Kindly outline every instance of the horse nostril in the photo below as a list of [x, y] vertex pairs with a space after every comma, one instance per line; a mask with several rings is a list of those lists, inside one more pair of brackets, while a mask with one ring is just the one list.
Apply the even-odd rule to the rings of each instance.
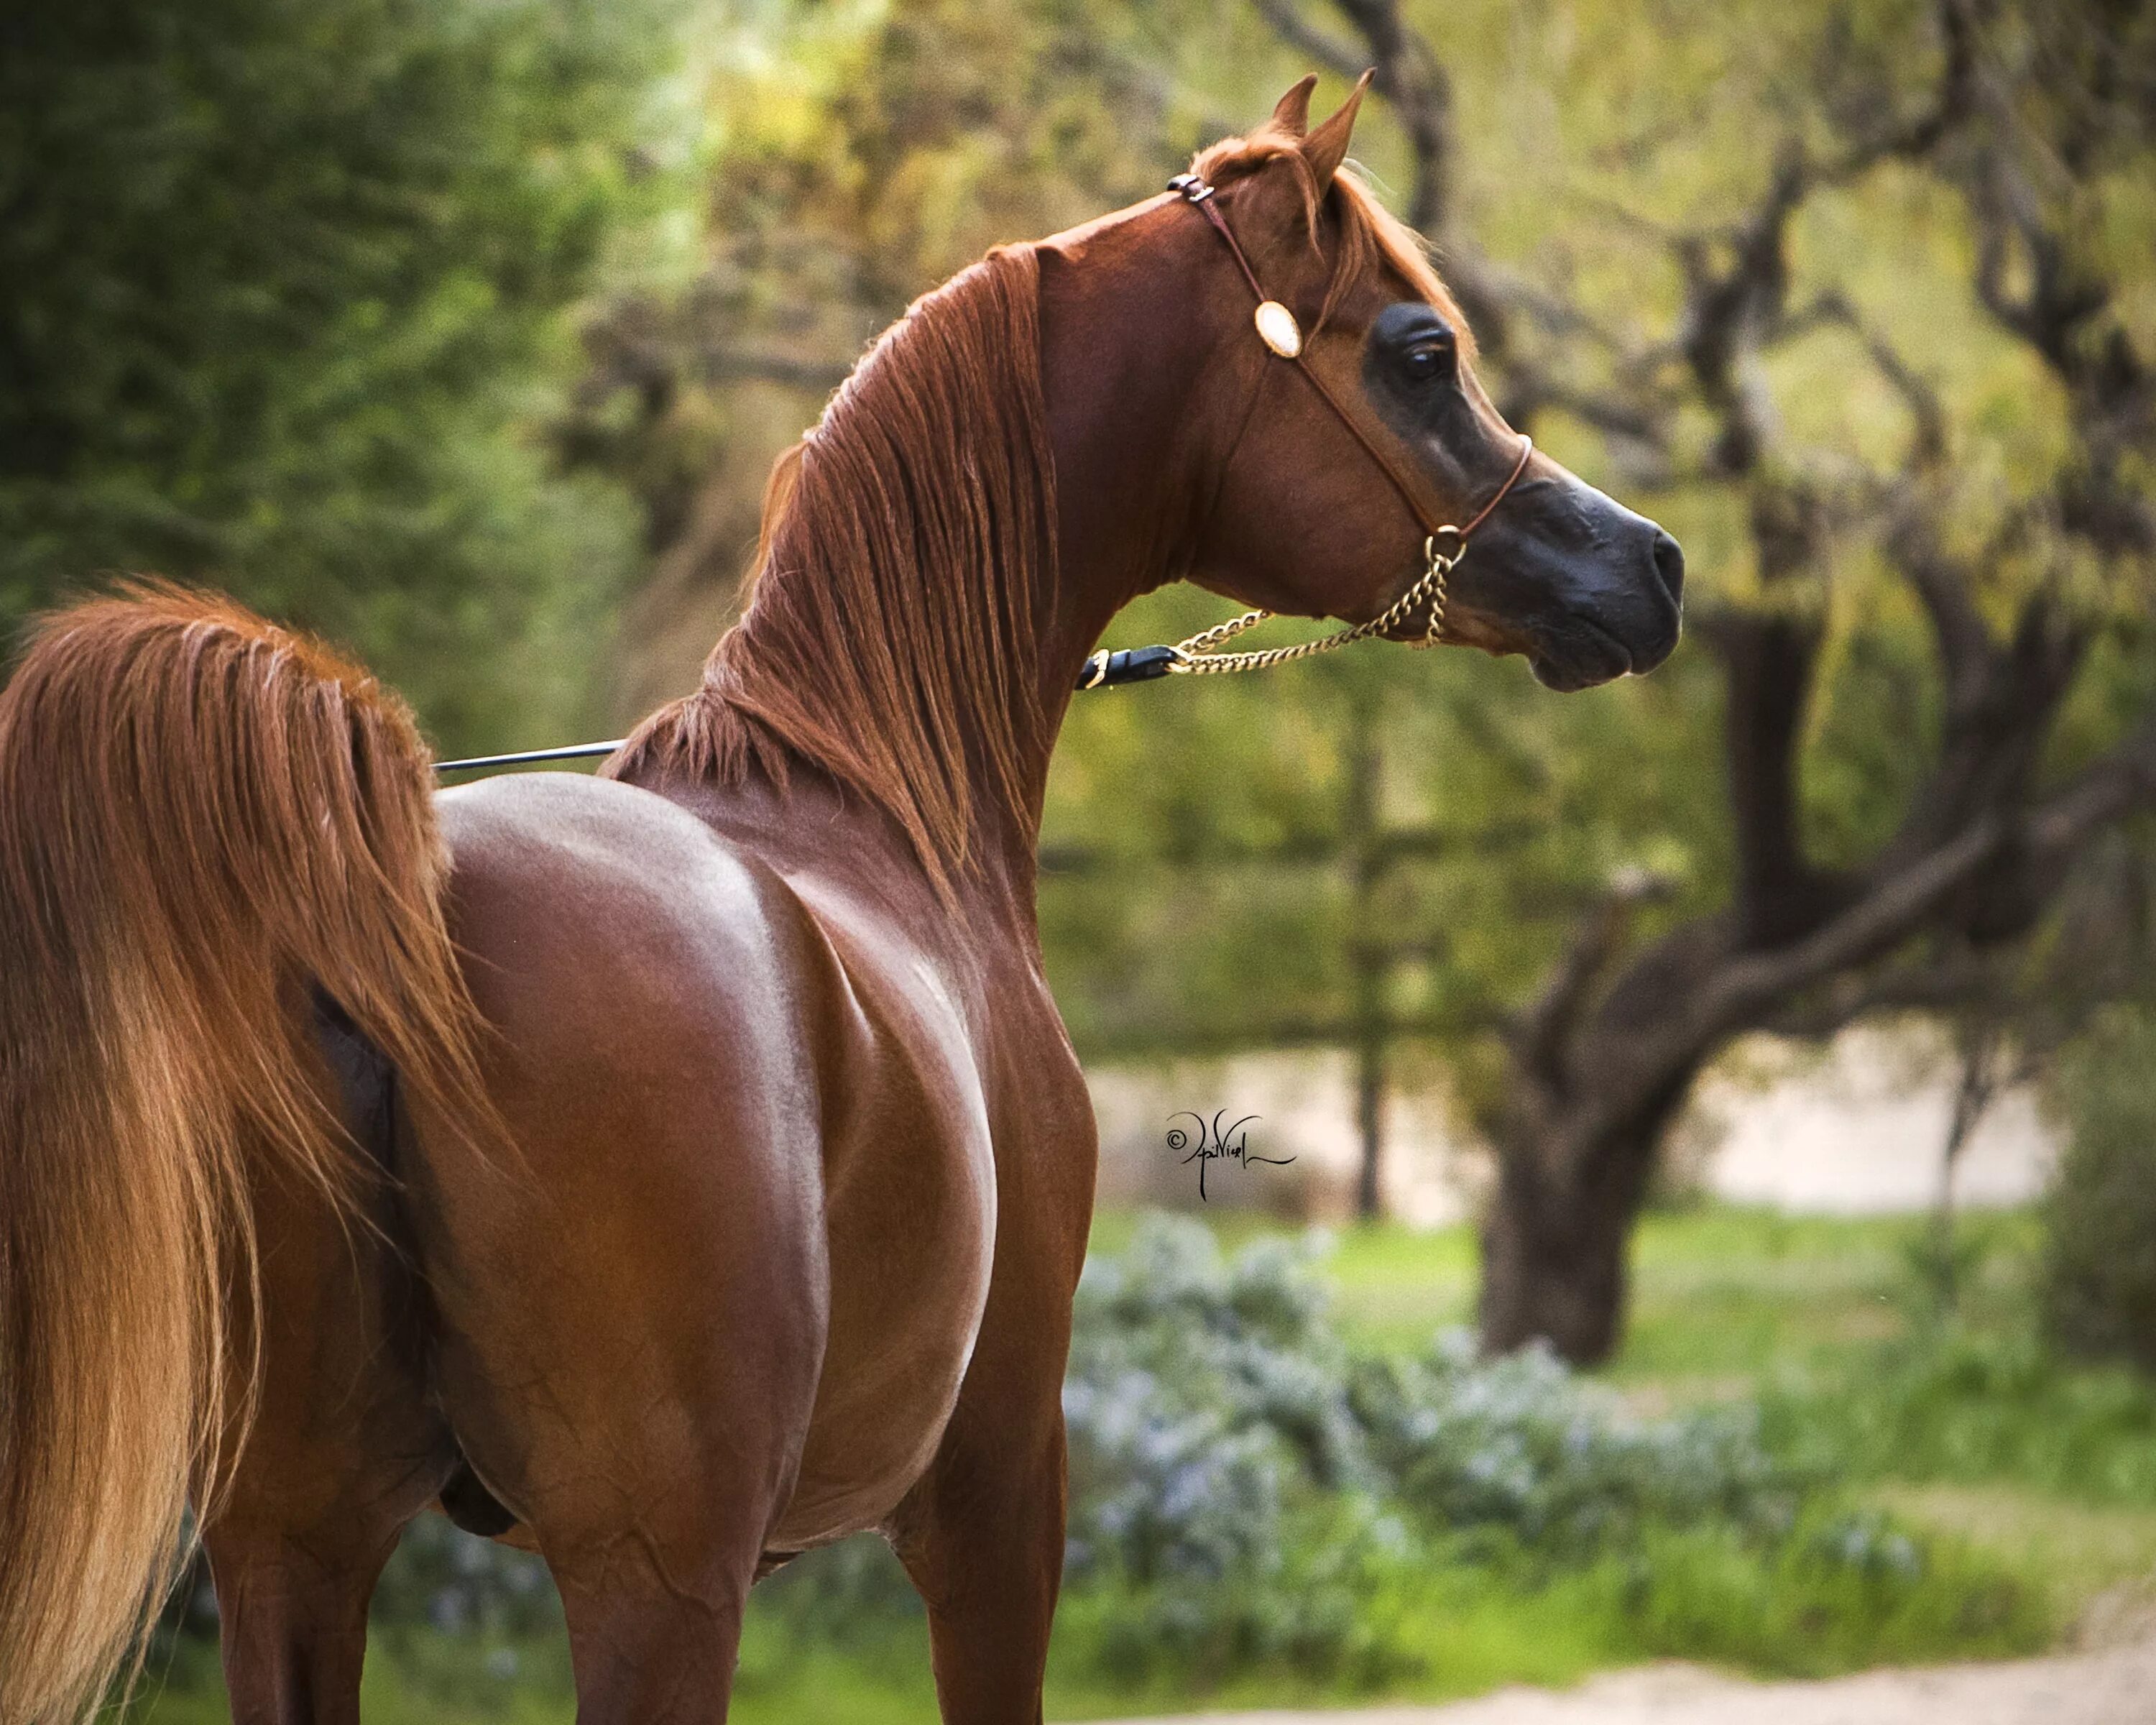
[[1657, 529], [1653, 551], [1653, 558], [1658, 576], [1672, 602], [1681, 605], [1684, 578], [1684, 555], [1679, 542], [1666, 531]]

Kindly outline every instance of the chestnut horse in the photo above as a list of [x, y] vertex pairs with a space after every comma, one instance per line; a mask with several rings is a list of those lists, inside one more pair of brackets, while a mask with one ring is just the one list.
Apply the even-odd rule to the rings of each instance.
[[[0, 1722], [77, 1718], [136, 1645], [192, 1497], [218, 1588], [234, 1716], [244, 1725], [354, 1722], [368, 1595], [401, 1527], [427, 1507], [542, 1552], [564, 1599], [582, 1721], [722, 1719], [751, 1584], [793, 1554], [867, 1528], [888, 1537], [925, 1600], [947, 1721], [1036, 1722], [1065, 1541], [1062, 1377], [1096, 1177], [1088, 1093], [1041, 972], [1033, 850], [1053, 737], [1088, 652], [1127, 599], [1177, 577], [1272, 611], [1358, 621], [1386, 615], [1424, 567], [1424, 520], [1463, 521], [1515, 479], [1454, 578], [1443, 638], [1528, 659], [1546, 684], [1576, 689], [1659, 663], [1678, 636], [1681, 556], [1670, 536], [1522, 444], [1476, 382], [1469, 331], [1414, 241], [1342, 167], [1358, 99], [1308, 131], [1305, 80], [1260, 130], [1198, 158], [1232, 244], [1176, 195], [992, 256], [919, 302], [875, 347], [774, 475], [752, 604], [714, 651], [698, 691], [649, 718], [597, 778], [542, 773], [432, 793], [429, 755], [396, 700], [326, 650], [207, 597], [142, 585], [46, 620], [0, 707]], [[1267, 351], [1234, 251], [1312, 334], [1300, 362]]]

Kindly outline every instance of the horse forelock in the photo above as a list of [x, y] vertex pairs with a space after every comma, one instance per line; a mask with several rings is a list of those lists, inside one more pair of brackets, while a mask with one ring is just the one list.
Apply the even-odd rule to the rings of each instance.
[[773, 467], [747, 611], [711, 652], [698, 691], [647, 719], [606, 772], [629, 777], [646, 768], [737, 778], [753, 765], [783, 784], [793, 756], [821, 768], [880, 803], [905, 830], [933, 879], [946, 888], [973, 854], [986, 803], [1031, 829], [1048, 726], [1036, 676], [1036, 629], [1055, 581], [1054, 466], [1040, 376], [1037, 259], [1024, 247], [1000, 249], [917, 301], [882, 336], [832, 398], [815, 427]]

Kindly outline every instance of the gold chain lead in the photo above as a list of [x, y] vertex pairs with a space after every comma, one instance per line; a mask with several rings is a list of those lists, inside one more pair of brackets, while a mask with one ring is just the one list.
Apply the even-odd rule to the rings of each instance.
[[[1425, 603], [1430, 613], [1422, 638], [1408, 644], [1418, 649], [1436, 646], [1441, 639], [1446, 598], [1446, 576], [1458, 561], [1458, 552], [1448, 557], [1438, 552], [1436, 534], [1425, 539], [1426, 570], [1386, 611], [1375, 619], [1325, 637], [1285, 647], [1225, 654], [1214, 649], [1275, 614], [1255, 608], [1195, 634], [1173, 647], [1177, 660], [1169, 668], [1172, 674], [1226, 674], [1260, 670], [1315, 655], [1386, 633], [1405, 622]], [[1457, 536], [1457, 529], [1440, 530]]]

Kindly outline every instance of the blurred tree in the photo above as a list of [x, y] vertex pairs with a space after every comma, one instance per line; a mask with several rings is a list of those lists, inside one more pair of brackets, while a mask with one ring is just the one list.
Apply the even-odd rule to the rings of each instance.
[[631, 219], [672, 192], [639, 147], [673, 51], [668, 0], [192, 0], [182, 6], [28, 0], [0, 20], [0, 629], [70, 588], [118, 569], [201, 579], [351, 641], [416, 697], [430, 722], [451, 740], [553, 733], [579, 713], [587, 676], [577, 650], [607, 615], [633, 562], [634, 510], [607, 483], [557, 477], [536, 429], [575, 367], [567, 318]]
[[654, 571], [633, 608], [613, 701], [624, 719], [680, 691], [726, 620], [755, 532], [762, 481], [773, 455], [799, 433], [865, 344], [913, 299], [1000, 243], [1038, 237], [1152, 193], [1202, 141], [1234, 128], [1205, 110], [1179, 72], [1180, 23], [1203, 12], [1184, 0], [1110, 8], [1055, 0], [894, 0], [887, 7], [738, 7], [705, 95], [713, 130], [704, 262], [687, 290], [621, 293], [587, 333], [591, 366], [561, 439], [573, 463], [624, 479], [645, 504]]
[[[2146, 611], [2156, 520], [2148, 490], [2156, 413], [2148, 237], [2156, 221], [2156, 33], [2135, 8], [1945, 4], [1894, 17], [1825, 8], [1810, 20], [1804, 78], [1783, 83], [1763, 135], [1728, 158], [1756, 182], [1711, 221], [1625, 217], [1674, 273], [1665, 307], [1523, 280], [1462, 244], [1445, 254], [1517, 422], [1561, 411], [1661, 462], [1667, 490], [1721, 516], [1712, 546], [1742, 562], [1706, 589], [1694, 625], [1721, 669], [1729, 872], [1710, 892], [1661, 891], [1681, 913], [1635, 933], [1657, 882], [1635, 870], [1615, 875], [1527, 1008], [1509, 1019], [1479, 1114], [1500, 1158], [1497, 1193], [1484, 1227], [1483, 1338], [1498, 1349], [1544, 1337], [1574, 1360], [1603, 1358], [1620, 1333], [1626, 1245], [1663, 1135], [1705, 1062], [1743, 1031], [1827, 1035], [1864, 1014], [1998, 1004], [2002, 954], [2036, 942], [2090, 846], [2156, 797], [2156, 717], [2148, 713]], [[1392, 0], [1342, 0], [1356, 44], [1333, 44], [1285, 4], [1267, 7], [1279, 28], [1342, 67], [1374, 59], [1423, 168], [1414, 202], [1442, 236], [1455, 136], [1449, 81]], [[1856, 436], [1807, 444], [1788, 382], [1887, 391], [1906, 422], [1900, 454], [1883, 462]], [[1878, 187], [1922, 221], [1902, 235], [1891, 287], [1866, 280], [1860, 202]], [[1989, 321], [1933, 372], [1903, 351], [1920, 317], [1964, 323], [1974, 311]], [[1830, 342], [1835, 364], [1823, 378], [1800, 356]]]

